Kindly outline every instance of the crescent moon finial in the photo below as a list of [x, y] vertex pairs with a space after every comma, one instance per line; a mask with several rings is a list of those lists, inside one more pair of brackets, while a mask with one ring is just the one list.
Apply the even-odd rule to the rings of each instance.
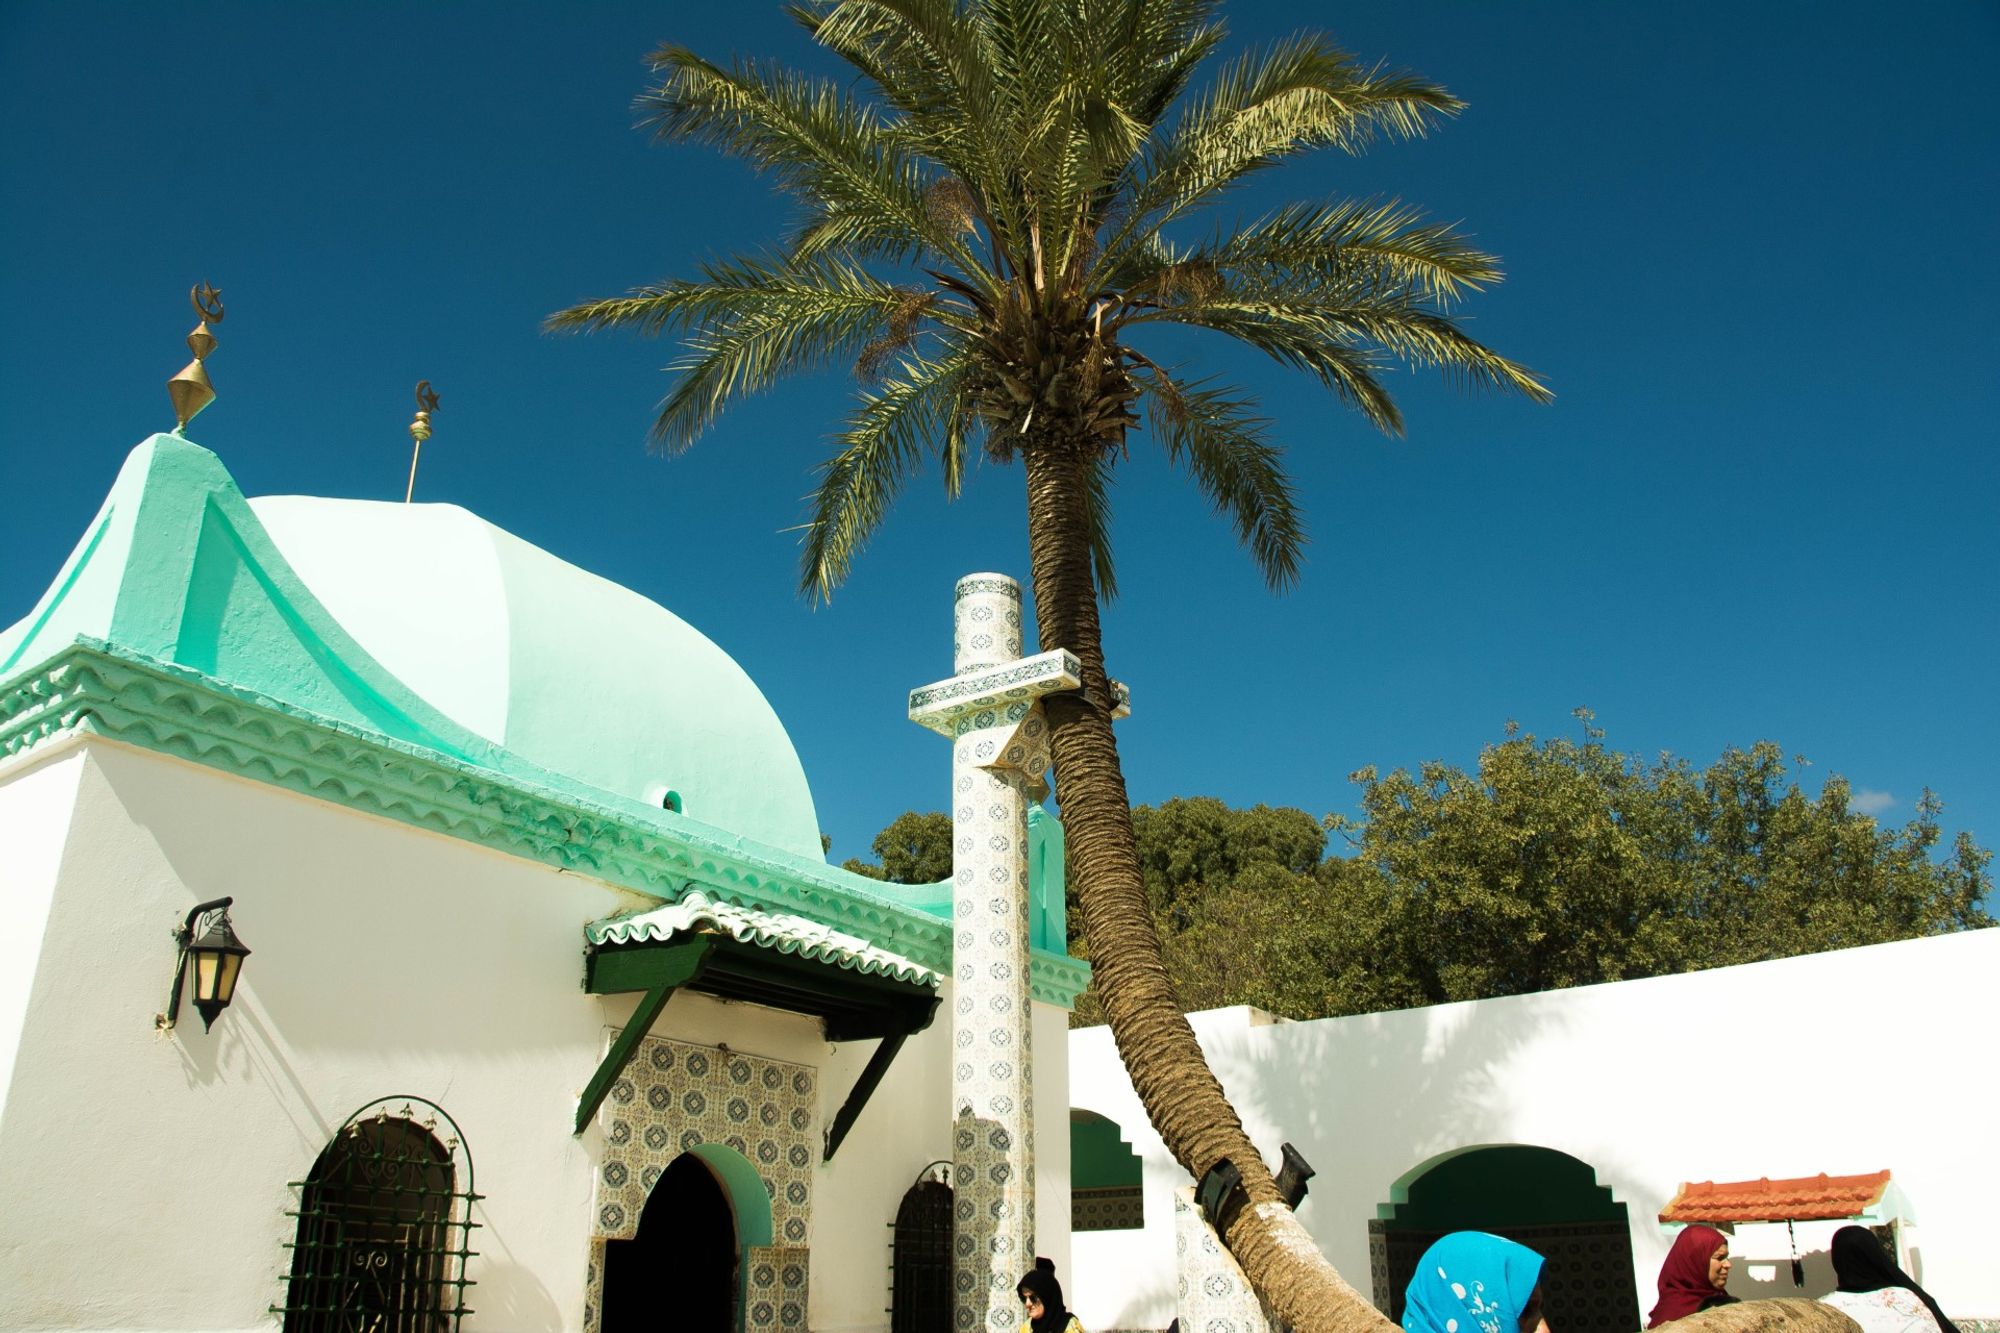
[[190, 300], [197, 314], [207, 321], [221, 322], [225, 316], [220, 290], [203, 282], [190, 289]]

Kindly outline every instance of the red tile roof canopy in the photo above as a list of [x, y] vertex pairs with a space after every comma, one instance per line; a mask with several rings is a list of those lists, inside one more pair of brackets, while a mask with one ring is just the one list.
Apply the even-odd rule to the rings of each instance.
[[1881, 1200], [1892, 1176], [1889, 1169], [1867, 1174], [1832, 1176], [1823, 1173], [1812, 1177], [1720, 1183], [1709, 1181], [1685, 1184], [1658, 1217], [1662, 1223], [1697, 1223], [1831, 1220], [1857, 1217]]

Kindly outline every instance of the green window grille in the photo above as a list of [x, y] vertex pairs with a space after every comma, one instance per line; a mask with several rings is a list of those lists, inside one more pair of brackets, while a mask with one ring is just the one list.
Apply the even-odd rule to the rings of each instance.
[[297, 1223], [285, 1299], [270, 1311], [282, 1317], [283, 1333], [454, 1333], [470, 1310], [465, 1303], [472, 1230], [481, 1225], [472, 1220], [473, 1163], [458, 1127], [443, 1110], [425, 1099], [405, 1096], [377, 1099], [354, 1113], [334, 1135], [304, 1180], [289, 1183], [298, 1192]]

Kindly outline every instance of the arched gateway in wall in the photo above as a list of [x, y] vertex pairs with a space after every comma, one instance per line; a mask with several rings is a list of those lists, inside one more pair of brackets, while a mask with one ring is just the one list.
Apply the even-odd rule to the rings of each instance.
[[1491, 1232], [1530, 1246], [1545, 1257], [1543, 1282], [1547, 1319], [1560, 1333], [1627, 1333], [1640, 1325], [1627, 1208], [1598, 1183], [1591, 1165], [1559, 1151], [1525, 1144], [1473, 1147], [1430, 1160], [1399, 1180], [1369, 1226], [1371, 1267], [1376, 1306], [1400, 1322], [1407, 1285], [1424, 1250], [1445, 1233], [1467, 1229]]

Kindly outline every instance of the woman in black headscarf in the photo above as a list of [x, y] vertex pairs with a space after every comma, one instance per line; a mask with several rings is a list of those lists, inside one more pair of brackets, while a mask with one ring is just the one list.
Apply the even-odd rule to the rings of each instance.
[[1037, 1257], [1034, 1268], [1021, 1278], [1016, 1289], [1027, 1317], [1020, 1333], [1084, 1333], [1081, 1325], [1065, 1307], [1061, 1287], [1056, 1277], [1054, 1262], [1044, 1257]]
[[1847, 1226], [1836, 1231], [1831, 1244], [1831, 1256], [1837, 1280], [1837, 1291], [1821, 1299], [1854, 1319], [1868, 1333], [1930, 1333], [1933, 1323], [1938, 1333], [1959, 1333], [1954, 1324], [1942, 1312], [1935, 1300], [1897, 1265], [1872, 1232], [1860, 1226]]

